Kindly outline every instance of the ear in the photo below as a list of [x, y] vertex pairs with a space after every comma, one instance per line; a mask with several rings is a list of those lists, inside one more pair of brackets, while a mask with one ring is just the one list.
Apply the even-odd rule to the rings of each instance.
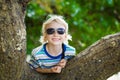
[[47, 41], [47, 37], [45, 33], [44, 35], [44, 41], [46, 42]]

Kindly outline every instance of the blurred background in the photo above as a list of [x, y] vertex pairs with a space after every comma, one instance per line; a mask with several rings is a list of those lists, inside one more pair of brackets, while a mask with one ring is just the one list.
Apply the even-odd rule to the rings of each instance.
[[77, 54], [83, 50], [87, 47], [94, 43], [94, 42], [107, 35], [112, 34], [119, 32], [120, 32], [120, 0], [33, 0], [28, 4], [27, 9], [26, 18], [25, 18], [27, 34], [27, 54], [31, 54], [32, 49], [40, 45], [39, 39], [41, 35], [41, 30], [42, 24], [46, 19], [46, 18], [49, 14], [53, 14], [62, 15], [69, 25], [69, 32], [72, 36], [72, 41], [69, 41], [69, 44], [75, 47], [77, 51]]
[[[77, 51], [77, 54], [95, 42], [100, 39], [100, 38], [110, 34], [114, 34], [115, 33], [120, 32], [120, 0], [33, 0], [28, 4], [27, 9], [26, 16], [25, 20], [27, 33], [27, 54], [31, 54], [32, 49], [36, 47], [41, 45], [41, 42], [40, 44], [39, 39], [41, 35], [41, 30], [42, 24], [46, 19], [46, 18], [49, 14], [53, 14], [62, 15], [69, 25], [69, 32], [72, 36], [72, 41], [69, 41], [69, 44], [75, 47]], [[113, 76], [106, 80], [120, 80], [120, 73]]]

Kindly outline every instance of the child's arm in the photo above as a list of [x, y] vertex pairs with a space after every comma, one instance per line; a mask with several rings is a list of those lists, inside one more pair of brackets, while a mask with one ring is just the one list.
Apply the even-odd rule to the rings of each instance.
[[36, 71], [42, 73], [60, 73], [62, 68], [60, 66], [56, 66], [49, 69], [45, 68], [41, 69], [43, 68], [37, 68]]
[[62, 67], [63, 69], [66, 65], [67, 61], [66, 59], [62, 59], [57, 65]]

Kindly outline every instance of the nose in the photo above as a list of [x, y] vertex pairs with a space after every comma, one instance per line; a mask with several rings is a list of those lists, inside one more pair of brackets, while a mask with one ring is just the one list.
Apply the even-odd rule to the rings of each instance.
[[60, 35], [58, 34], [56, 30], [53, 35], [56, 36]]

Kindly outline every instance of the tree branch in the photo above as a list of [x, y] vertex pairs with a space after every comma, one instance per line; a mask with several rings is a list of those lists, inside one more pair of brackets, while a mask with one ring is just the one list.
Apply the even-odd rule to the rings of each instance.
[[23, 79], [26, 80], [37, 80], [35, 79], [44, 80], [105, 80], [112, 75], [120, 71], [120, 33], [115, 33], [117, 34], [109, 35], [107, 36], [102, 38], [98, 41], [96, 42], [92, 45], [77, 55], [76, 57], [69, 61], [66, 67], [62, 72], [63, 73], [57, 74], [42, 74], [32, 71], [28, 67], [24, 70], [31, 74], [25, 76], [27, 77]]

